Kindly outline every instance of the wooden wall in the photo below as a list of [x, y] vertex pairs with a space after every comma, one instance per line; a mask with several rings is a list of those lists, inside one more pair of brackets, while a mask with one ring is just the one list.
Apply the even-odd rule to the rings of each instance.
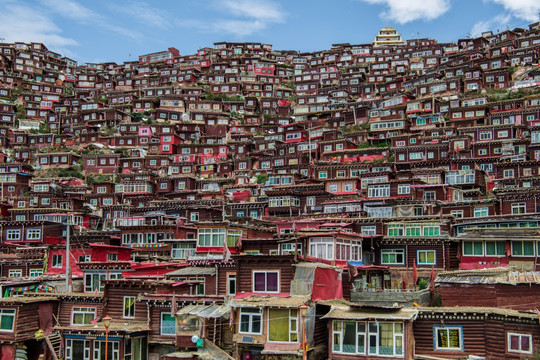
[[266, 257], [254, 255], [237, 256], [235, 259], [237, 262], [237, 292], [253, 292], [252, 275], [253, 271], [260, 270], [278, 270], [280, 273], [279, 278], [280, 284], [279, 291], [282, 293], [290, 293], [290, 284], [294, 276], [294, 269], [292, 265], [295, 256], [291, 255], [271, 256]]

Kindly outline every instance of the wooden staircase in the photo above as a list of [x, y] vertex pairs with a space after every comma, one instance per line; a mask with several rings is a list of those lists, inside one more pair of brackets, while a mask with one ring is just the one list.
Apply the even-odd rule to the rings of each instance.
[[57, 333], [53, 333], [53, 334], [45, 336], [45, 339], [48, 346], [50, 350], [53, 355], [53, 359], [55, 360], [59, 360], [63, 359], [62, 344], [62, 339], [61, 335]]

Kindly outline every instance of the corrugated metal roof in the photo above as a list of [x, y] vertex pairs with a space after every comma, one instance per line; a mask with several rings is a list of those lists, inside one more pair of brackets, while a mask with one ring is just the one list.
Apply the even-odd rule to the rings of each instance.
[[230, 312], [230, 307], [226, 305], [214, 304], [212, 305], [188, 305], [176, 312], [176, 315], [193, 315], [198, 316], [204, 318], [218, 318], [222, 317], [226, 315]]
[[175, 270], [166, 274], [166, 277], [177, 276], [199, 275], [210, 275], [214, 276], [216, 273], [216, 268], [214, 267], [186, 267], [176, 270]]
[[287, 297], [269, 296], [252, 295], [247, 297], [239, 299], [233, 299], [231, 303], [231, 307], [265, 307], [288, 308], [296, 308], [303, 304], [307, 303], [310, 299], [310, 296], [291, 296]]
[[376, 320], [411, 320], [417, 317], [418, 310], [409, 308], [402, 308], [397, 310], [391, 309], [378, 309], [362, 308], [358, 309], [351, 307], [332, 307], [328, 314], [324, 315], [322, 318], [342, 319], [361, 320], [367, 320], [371, 319]]
[[468, 270], [463, 270], [444, 272], [439, 273], [435, 283], [478, 284], [508, 284], [512, 285], [523, 284], [540, 284], [540, 271], [534, 271], [518, 270], [508, 267], [501, 267], [503, 268], [490, 269]]

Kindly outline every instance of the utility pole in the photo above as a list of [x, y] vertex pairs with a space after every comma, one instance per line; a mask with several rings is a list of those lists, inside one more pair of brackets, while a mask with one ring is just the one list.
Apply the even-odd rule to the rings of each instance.
[[71, 275], [70, 266], [70, 215], [68, 215], [67, 225], [66, 230], [66, 260], [65, 281], [65, 285], [66, 293], [71, 292], [71, 283], [70, 279]]

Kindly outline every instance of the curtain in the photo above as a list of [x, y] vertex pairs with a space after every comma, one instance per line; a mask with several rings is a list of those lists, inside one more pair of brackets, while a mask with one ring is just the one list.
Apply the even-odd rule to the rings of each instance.
[[289, 342], [289, 309], [269, 309], [269, 341], [278, 341]]
[[278, 291], [278, 273], [274, 272], [270, 273], [267, 273], [267, 291]]

